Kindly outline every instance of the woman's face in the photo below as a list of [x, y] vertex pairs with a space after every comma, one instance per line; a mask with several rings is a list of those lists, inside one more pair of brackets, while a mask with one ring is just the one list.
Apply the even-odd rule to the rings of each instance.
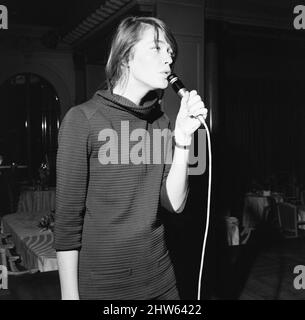
[[166, 41], [163, 32], [159, 30], [159, 38], [157, 44], [155, 40], [155, 31], [153, 27], [148, 27], [143, 30], [139, 42], [133, 47], [129, 62], [128, 63], [129, 68], [128, 81], [131, 88], [140, 90], [147, 93], [149, 91], [157, 89], [165, 89], [168, 85], [167, 77], [171, 73], [172, 55], [172, 50], [170, 46]]

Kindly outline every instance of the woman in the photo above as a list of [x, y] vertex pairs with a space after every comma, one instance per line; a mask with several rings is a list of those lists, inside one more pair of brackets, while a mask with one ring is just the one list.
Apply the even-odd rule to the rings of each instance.
[[[57, 158], [57, 200], [55, 226], [55, 238], [62, 295], [62, 299], [179, 299], [173, 268], [164, 239], [164, 228], [158, 214], [161, 207], [173, 212], [182, 212], [186, 200], [188, 187], [187, 174], [189, 147], [193, 133], [201, 124], [195, 117], [199, 115], [206, 117], [207, 112], [201, 99], [193, 90], [182, 99], [180, 108], [175, 125], [175, 149], [171, 165], [163, 163], [154, 163], [153, 158], [160, 151], [152, 140], [156, 131], [169, 129], [169, 120], [160, 109], [159, 100], [156, 90], [165, 89], [168, 85], [167, 79], [176, 55], [176, 43], [171, 33], [162, 21], [151, 17], [128, 17], [121, 22], [113, 39], [110, 53], [106, 68], [108, 90], [99, 90], [92, 99], [83, 104], [70, 109], [62, 123], [59, 135], [59, 146]], [[168, 147], [171, 137], [168, 133], [166, 142]], [[140, 141], [134, 138], [141, 135]], [[145, 146], [144, 150], [138, 146]]]

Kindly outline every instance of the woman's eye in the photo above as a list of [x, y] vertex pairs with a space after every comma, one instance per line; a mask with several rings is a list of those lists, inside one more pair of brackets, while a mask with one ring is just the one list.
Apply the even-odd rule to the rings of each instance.
[[161, 49], [159, 46], [158, 46], [156, 46], [151, 49], [158, 51]]

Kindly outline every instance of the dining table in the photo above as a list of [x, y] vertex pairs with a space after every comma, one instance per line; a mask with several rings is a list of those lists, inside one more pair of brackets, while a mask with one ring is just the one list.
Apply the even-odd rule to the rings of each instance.
[[246, 229], [256, 229], [257, 225], [268, 218], [269, 211], [271, 204], [272, 198], [276, 204], [277, 203], [284, 202], [284, 198], [283, 194], [274, 192], [266, 192], [260, 191], [262, 192], [250, 192], [245, 195], [244, 202], [242, 220], [242, 226]]

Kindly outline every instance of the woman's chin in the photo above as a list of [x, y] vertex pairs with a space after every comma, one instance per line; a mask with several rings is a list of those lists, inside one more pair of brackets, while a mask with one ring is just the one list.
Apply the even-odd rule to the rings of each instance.
[[159, 89], [166, 89], [168, 86], [168, 82], [166, 79], [164, 82], [160, 83]]
[[167, 88], [168, 86], [168, 81], [166, 80], [162, 81], [159, 81], [154, 83], [154, 85], [151, 85], [151, 90], [156, 90], [161, 89], [163, 90]]

